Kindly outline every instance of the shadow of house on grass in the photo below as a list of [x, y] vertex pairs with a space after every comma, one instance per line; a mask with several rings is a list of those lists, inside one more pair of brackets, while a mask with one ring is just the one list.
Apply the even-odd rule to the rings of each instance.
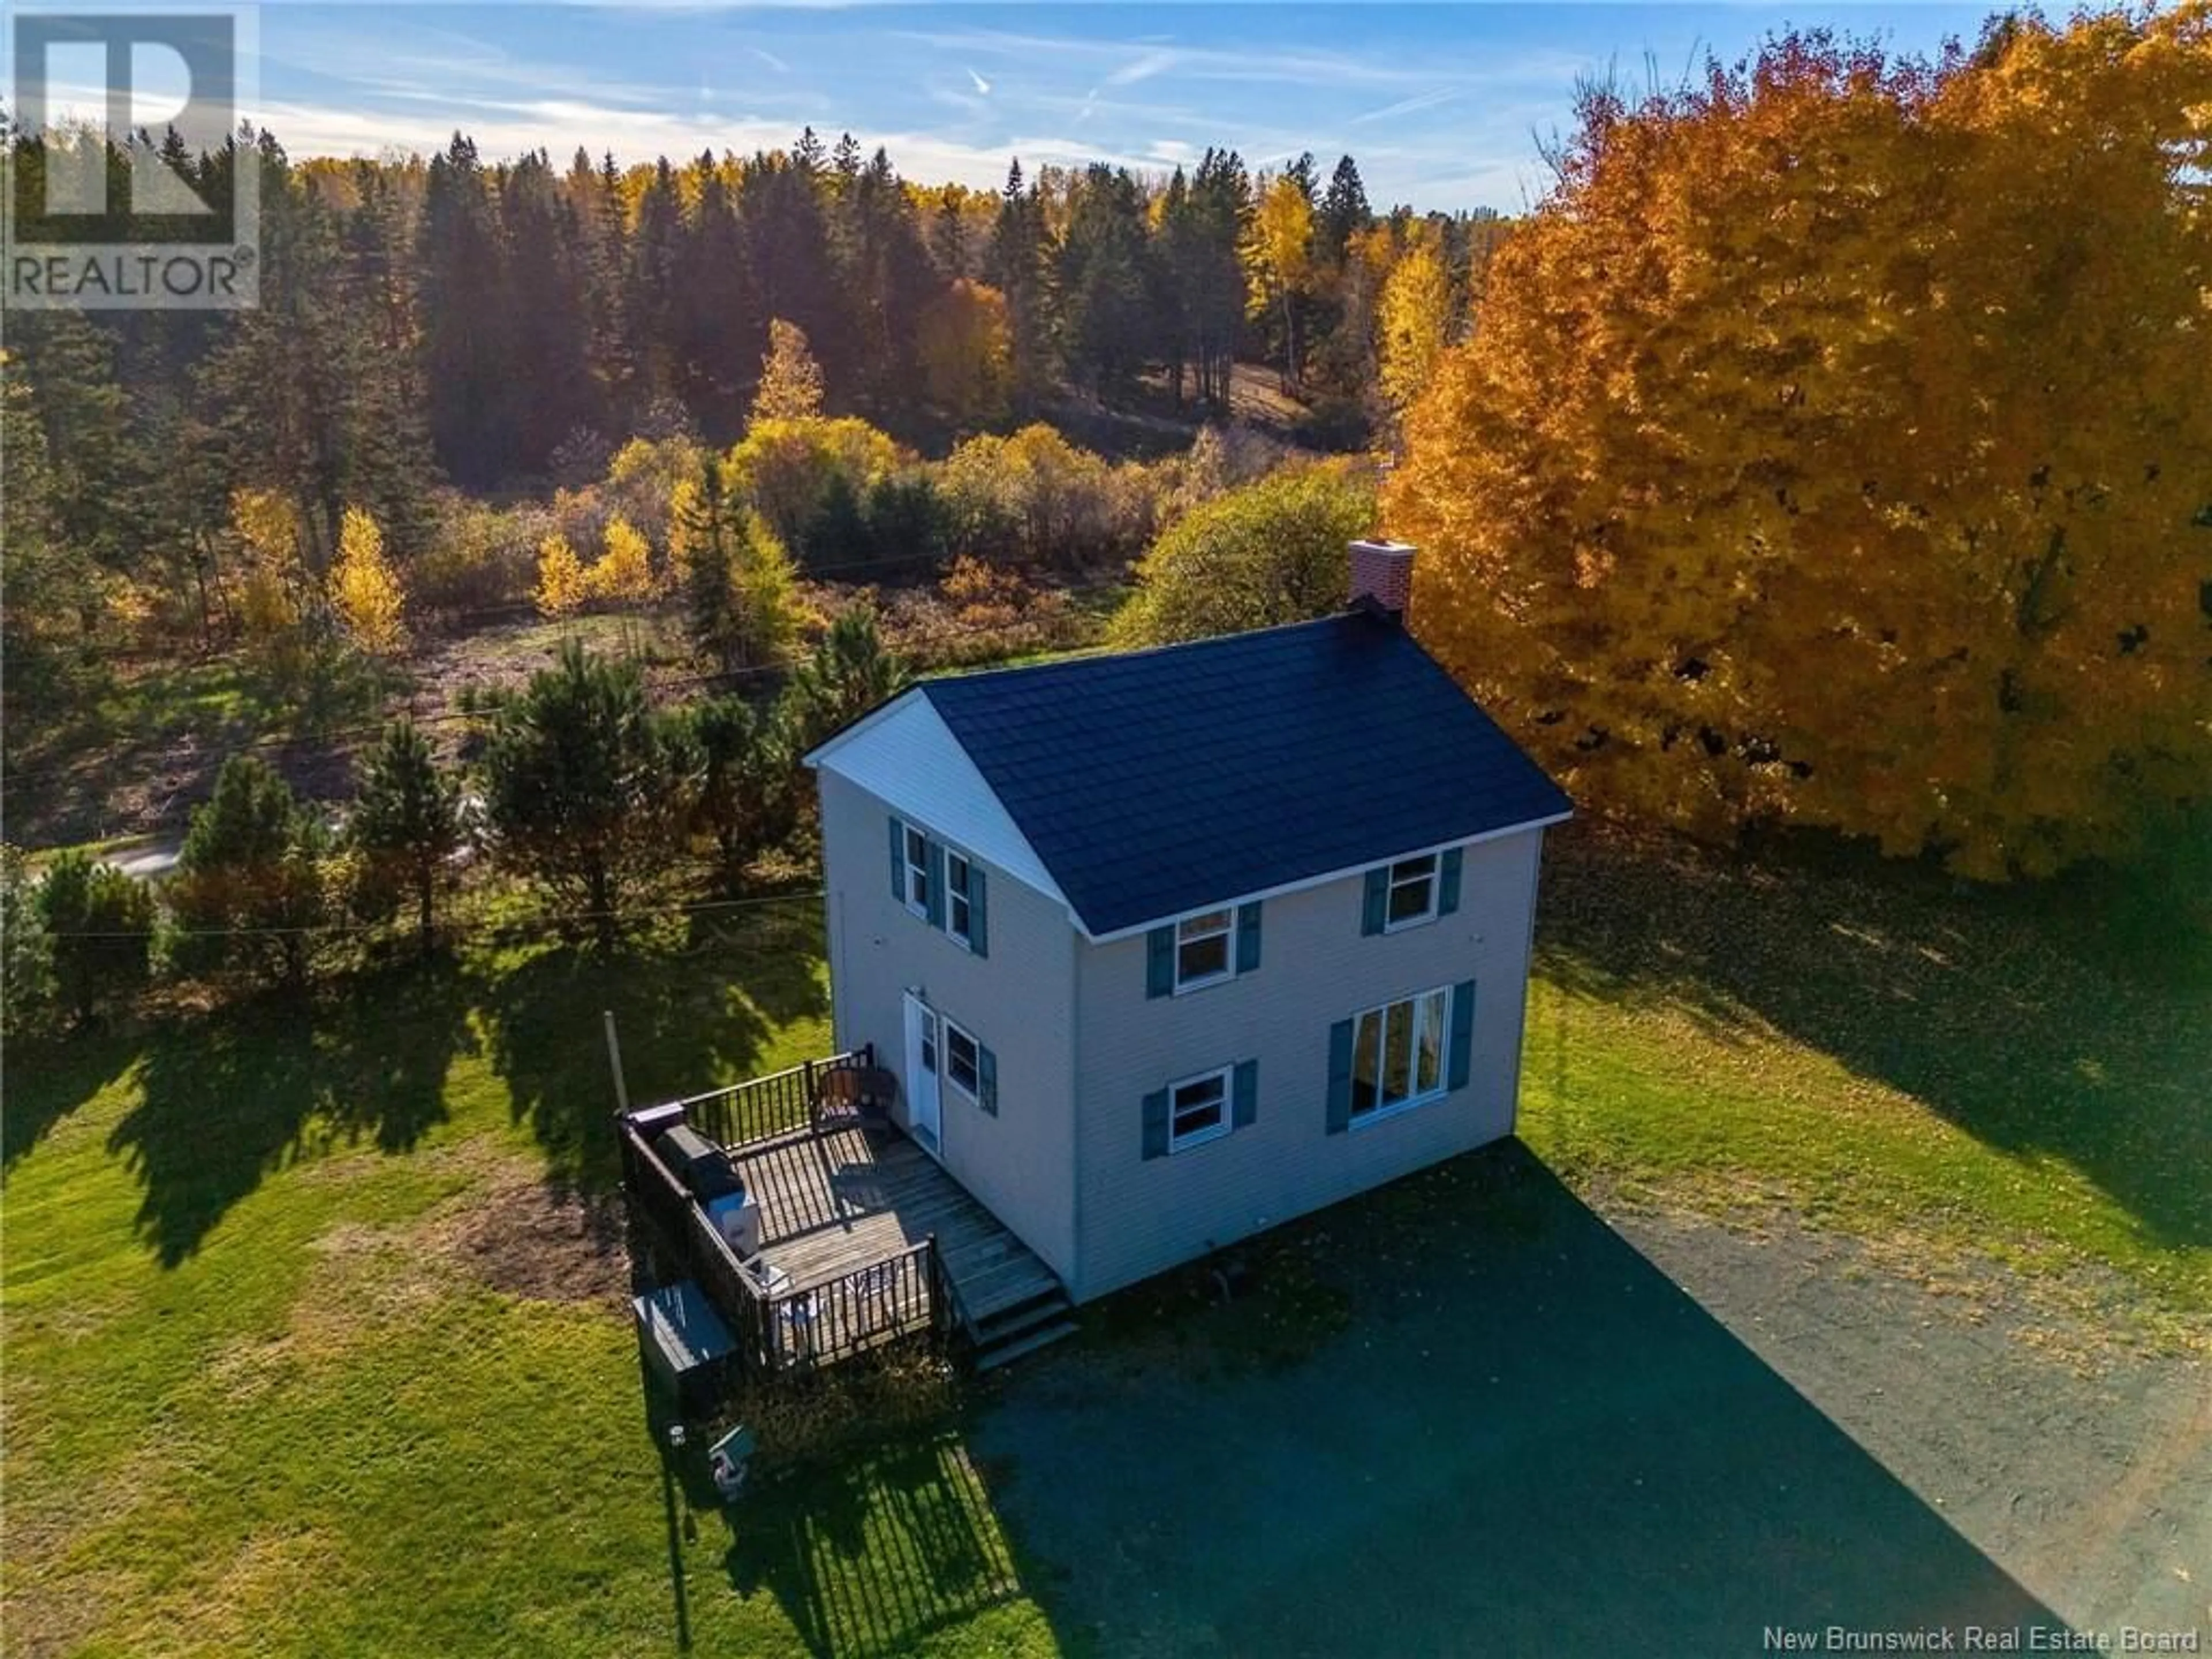
[[845, 1462], [833, 1473], [785, 1490], [772, 1486], [747, 1497], [731, 1514], [733, 1539], [726, 1562], [732, 1587], [742, 1595], [772, 1592], [816, 1659], [890, 1659], [915, 1651], [929, 1635], [1023, 1595], [1016, 1567], [983, 1487], [956, 1436], [946, 1434]]
[[1348, 1327], [1292, 1364], [1254, 1368], [1207, 1355], [1201, 1326], [1168, 1352], [1094, 1343], [1045, 1360], [984, 1418], [971, 1443], [1000, 1480], [992, 1498], [1026, 1554], [1055, 1564], [1046, 1609], [1071, 1652], [1200, 1655], [1442, 1655], [1470, 1652], [1758, 1654], [1766, 1628], [1887, 1630], [1932, 1626], [2063, 1628], [2051, 1613], [1599, 1219], [1516, 1143], [1474, 1154], [1297, 1224], [1284, 1242], [1256, 1245], [1255, 1302], [1283, 1269], [1267, 1252], [1299, 1249], [1340, 1278], [1353, 1314]]
[[1803, 840], [1787, 850], [1790, 860], [1736, 861], [1683, 844], [1635, 842], [1580, 827], [1548, 844], [1537, 929], [1540, 973], [1571, 992], [1671, 1001], [1724, 1030], [1768, 1027], [1909, 1094], [1976, 1139], [2013, 1153], [2057, 1155], [2127, 1209], [2148, 1240], [2164, 1248], [2212, 1246], [2212, 1113], [2205, 1109], [2212, 1038], [2203, 966], [2171, 950], [2144, 951], [2108, 915], [2114, 891], [2085, 878], [2034, 890], [1983, 890], [1963, 893], [1922, 866], [1880, 865], [1868, 854]]
[[632, 1105], [697, 1093], [753, 1073], [781, 1026], [825, 1014], [818, 905], [809, 900], [788, 907], [775, 905], [730, 922], [696, 919], [681, 947], [635, 947], [607, 952], [579, 944], [547, 948], [489, 981], [483, 1000], [493, 1066], [508, 1086], [515, 1118], [529, 1122], [556, 1182], [587, 1191], [605, 1190], [618, 1178], [612, 1122], [616, 1103], [604, 1037], [603, 1012], [615, 1012]]
[[137, 1219], [140, 1234], [168, 1267], [193, 1255], [210, 1231], [268, 1175], [300, 1159], [367, 1141], [387, 1154], [408, 1151], [445, 1117], [446, 1076], [455, 1055], [473, 1050], [466, 981], [449, 963], [424, 967], [411, 963], [304, 994], [271, 993], [212, 1017], [179, 1019], [156, 1027], [146, 1046], [141, 1075], [143, 1099], [112, 1131], [108, 1149], [124, 1158], [144, 1188]]

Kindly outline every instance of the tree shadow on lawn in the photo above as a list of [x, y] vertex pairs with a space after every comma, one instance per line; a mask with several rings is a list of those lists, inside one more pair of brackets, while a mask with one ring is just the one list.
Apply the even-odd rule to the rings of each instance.
[[193, 1255], [211, 1229], [270, 1174], [306, 1157], [367, 1140], [387, 1154], [409, 1150], [446, 1116], [445, 1083], [453, 1057], [473, 1050], [467, 980], [452, 963], [410, 962], [340, 981], [307, 993], [271, 992], [213, 1013], [157, 1024], [144, 1048], [141, 1103], [117, 1124], [108, 1143], [144, 1184], [137, 1227], [167, 1267]]
[[988, 1494], [963, 1454], [957, 1435], [945, 1433], [809, 1471], [743, 1498], [728, 1514], [733, 1540], [725, 1561], [733, 1589], [746, 1597], [764, 1587], [773, 1593], [816, 1659], [889, 1659], [913, 1652], [927, 1637], [1022, 1594], [1014, 1563], [995, 1526]]
[[139, 1041], [133, 1032], [102, 1029], [9, 1042], [4, 1057], [5, 1109], [0, 1110], [0, 1167], [10, 1171], [58, 1123], [127, 1071], [138, 1053]]
[[1723, 1030], [1761, 1024], [1910, 1094], [1976, 1138], [2011, 1152], [2050, 1152], [2071, 1164], [2130, 1212], [2148, 1240], [2162, 1247], [2212, 1246], [2212, 1117], [2205, 1080], [2212, 1075], [2212, 975], [2172, 936], [2154, 950], [2114, 922], [2115, 888], [2085, 878], [2036, 890], [1965, 890], [1928, 870], [1798, 837], [1777, 859], [1735, 860], [1686, 845], [1578, 829], [1548, 845], [1537, 930], [1539, 970], [1563, 988], [1602, 997], [1646, 996], [1684, 1006]]
[[618, 1175], [612, 1127], [616, 1102], [605, 1041], [603, 1012], [615, 1013], [630, 1103], [635, 1106], [707, 1091], [755, 1068], [781, 1027], [795, 1020], [821, 1017], [827, 1003], [817, 974], [821, 956], [819, 917], [811, 906], [770, 905], [731, 921], [695, 917], [679, 945], [634, 945], [609, 952], [578, 942], [552, 946], [488, 979], [483, 1001], [494, 1066], [508, 1085], [515, 1119], [527, 1121], [549, 1158], [554, 1178], [592, 1191], [611, 1187]]
[[[1167, 1358], [1140, 1342], [1088, 1343], [1017, 1378], [971, 1438], [1023, 1554], [1055, 1564], [1046, 1608], [1070, 1652], [1272, 1656], [1501, 1652], [1757, 1654], [1765, 1629], [2063, 1626], [2051, 1613], [1593, 1214], [1517, 1144], [1508, 1142], [1340, 1206], [1289, 1231], [1348, 1287], [1351, 1325], [1295, 1364], [1217, 1364], [1187, 1344]], [[1264, 1299], [1278, 1271], [1263, 1255], [1249, 1299]]]

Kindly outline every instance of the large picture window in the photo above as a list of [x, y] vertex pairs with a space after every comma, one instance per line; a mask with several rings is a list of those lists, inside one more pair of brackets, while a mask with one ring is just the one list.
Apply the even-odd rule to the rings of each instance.
[[1361, 1013], [1354, 1021], [1349, 1116], [1353, 1123], [1440, 1097], [1445, 1091], [1444, 1050], [1448, 1038], [1450, 991], [1443, 987]]

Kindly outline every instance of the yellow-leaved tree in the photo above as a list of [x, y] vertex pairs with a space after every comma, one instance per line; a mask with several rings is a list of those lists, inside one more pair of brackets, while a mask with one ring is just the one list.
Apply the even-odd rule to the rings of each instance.
[[637, 603], [653, 598], [656, 586], [647, 539], [627, 519], [617, 514], [606, 525], [602, 555], [584, 574], [586, 598], [600, 602]]
[[403, 620], [405, 596], [403, 584], [384, 553], [382, 531], [368, 511], [348, 507], [342, 517], [337, 556], [329, 580], [331, 603], [357, 648], [374, 657], [394, 654], [404, 646], [406, 637]]
[[589, 595], [585, 569], [566, 536], [556, 533], [547, 537], [539, 544], [535, 602], [540, 612], [550, 618], [562, 619], [577, 613]]
[[1385, 398], [1394, 409], [1403, 410], [1425, 390], [1453, 332], [1449, 276], [1434, 229], [1424, 222], [1413, 226], [1411, 242], [1395, 262], [1383, 283], [1377, 313], [1379, 373]]
[[925, 386], [931, 399], [960, 422], [970, 424], [992, 421], [1005, 412], [1011, 387], [1011, 328], [1005, 295], [997, 289], [961, 277], [949, 285], [921, 313], [916, 342]]
[[1285, 344], [1285, 390], [1295, 389], [1302, 379], [1302, 357], [1297, 325], [1297, 301], [1313, 282], [1313, 205], [1299, 179], [1287, 172], [1263, 180], [1244, 251], [1251, 304], [1255, 314], [1274, 310], [1283, 331]]
[[1633, 108], [1602, 94], [1586, 98], [1556, 193], [1498, 253], [1478, 328], [1411, 411], [1386, 521], [1426, 550], [1415, 575], [1414, 624], [1440, 655], [1583, 799], [1715, 832], [1771, 818], [1829, 826], [1981, 878], [2040, 872], [2121, 848], [2159, 804], [2201, 793], [2212, 773], [2212, 678], [2204, 643], [2212, 578], [2212, 5], [2196, 0], [2165, 11], [1995, 25], [1978, 49], [1929, 67], [1806, 36], [1771, 41], [1753, 64]]
[[301, 547], [304, 528], [293, 500], [277, 490], [240, 488], [232, 495], [232, 526], [244, 552], [238, 583], [237, 602], [241, 623], [248, 640], [259, 643], [272, 641], [299, 627], [302, 616], [302, 594], [307, 584]]
[[750, 411], [748, 424], [781, 420], [803, 420], [820, 415], [823, 396], [823, 377], [803, 329], [778, 317], [769, 324], [769, 348], [763, 360], [762, 374]]

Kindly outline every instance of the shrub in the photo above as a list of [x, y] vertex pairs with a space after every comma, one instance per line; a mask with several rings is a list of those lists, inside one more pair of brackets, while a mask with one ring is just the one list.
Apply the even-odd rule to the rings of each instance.
[[550, 514], [537, 507], [497, 507], [449, 491], [439, 493], [434, 503], [435, 527], [428, 547], [408, 567], [410, 597], [418, 611], [450, 614], [473, 610], [488, 610], [532, 599], [539, 548], [555, 527]]
[[54, 861], [36, 890], [39, 927], [48, 944], [54, 993], [60, 1005], [80, 1022], [88, 1020], [105, 1005], [132, 996], [149, 981], [155, 907], [151, 895], [142, 883], [82, 852], [70, 852]]
[[607, 524], [603, 554], [583, 574], [586, 596], [599, 603], [638, 604], [653, 598], [657, 585], [647, 539], [626, 520], [617, 514]]
[[366, 760], [348, 830], [349, 846], [359, 855], [356, 908], [369, 916], [388, 915], [403, 893], [414, 898], [420, 944], [426, 952], [434, 941], [436, 893], [450, 879], [451, 859], [464, 842], [459, 779], [439, 766], [428, 742], [410, 720], [403, 719], [387, 726]]
[[1155, 507], [1152, 481], [1141, 465], [1115, 468], [1092, 453], [1076, 448], [1049, 427], [1033, 424], [1008, 437], [981, 435], [960, 444], [937, 471], [948, 550], [1000, 563], [1018, 563], [1067, 571], [1095, 568], [1135, 556], [1150, 533]]
[[1113, 622], [1109, 637], [1121, 647], [1163, 644], [1326, 616], [1343, 605], [1348, 580], [1347, 543], [1372, 531], [1376, 508], [1373, 469], [1355, 463], [1334, 461], [1293, 466], [1198, 507], [1167, 531], [1139, 567], [1137, 590]]
[[576, 613], [592, 592], [589, 575], [566, 537], [557, 532], [546, 538], [538, 550], [535, 602], [540, 613], [550, 618], [564, 618]]
[[277, 773], [252, 755], [234, 755], [224, 763], [211, 799], [194, 811], [169, 891], [171, 908], [181, 929], [178, 959], [190, 969], [242, 960], [294, 983], [305, 980], [315, 930], [325, 921], [326, 834]]
[[797, 808], [791, 734], [778, 709], [758, 712], [741, 697], [728, 696], [702, 701], [685, 712], [685, 733], [693, 781], [693, 823], [714, 840], [723, 890], [732, 893], [741, 889], [744, 868], [762, 853], [783, 841], [792, 832]]
[[904, 661], [884, 647], [874, 608], [866, 604], [849, 605], [833, 622], [810, 659], [794, 672], [784, 696], [794, 754], [802, 755], [839, 728], [894, 696], [906, 686], [910, 677]]
[[21, 848], [0, 843], [0, 1036], [12, 1042], [43, 1028], [52, 1008], [51, 946], [40, 921], [37, 883], [30, 875], [27, 856]]
[[612, 942], [623, 889], [648, 872], [665, 853], [680, 816], [679, 775], [669, 727], [652, 714], [637, 665], [593, 658], [574, 638], [564, 641], [558, 665], [535, 676], [525, 693], [499, 708], [485, 750], [486, 813], [499, 856], [587, 912], [603, 941]]
[[757, 421], [726, 459], [726, 484], [761, 514], [780, 542], [808, 554], [809, 533], [836, 479], [842, 479], [857, 502], [875, 478], [896, 471], [907, 459], [892, 438], [856, 418], [828, 419], [817, 417]]

